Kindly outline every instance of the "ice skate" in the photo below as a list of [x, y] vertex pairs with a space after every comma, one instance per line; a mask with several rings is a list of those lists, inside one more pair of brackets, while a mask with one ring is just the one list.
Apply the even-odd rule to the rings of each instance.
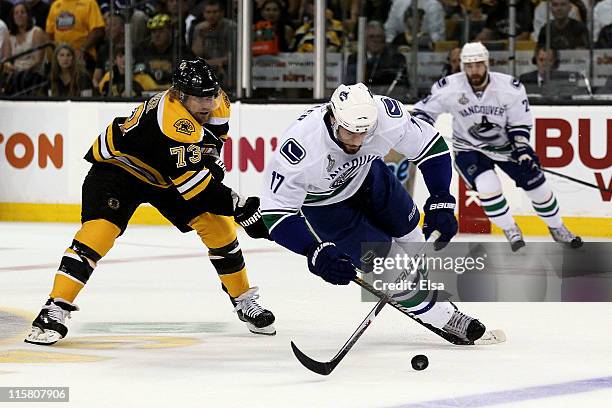
[[258, 287], [252, 287], [244, 293], [236, 298], [232, 298], [232, 302], [235, 306], [234, 311], [237, 313], [240, 320], [246, 323], [249, 330], [253, 333], [267, 335], [275, 335], [276, 331], [273, 325], [275, 318], [272, 312], [261, 307], [256, 301], [259, 297], [258, 291]]
[[473, 342], [481, 338], [486, 331], [486, 327], [479, 321], [457, 310], [455, 310], [449, 321], [444, 325], [443, 330], [459, 337], [464, 340], [472, 341]]
[[66, 318], [70, 318], [71, 312], [79, 310], [77, 306], [59, 298], [54, 299], [49, 298], [32, 324], [31, 331], [24, 340], [27, 343], [42, 345], [51, 345], [66, 337], [68, 330], [65, 324]]
[[508, 229], [503, 230], [505, 235], [511, 246], [512, 251], [515, 252], [521, 248], [525, 246], [525, 241], [523, 240], [523, 236], [521, 230], [515, 223], [514, 226]]
[[549, 230], [553, 239], [557, 242], [569, 244], [570, 248], [580, 248], [583, 244], [581, 237], [575, 235], [570, 231], [569, 231], [565, 225], [561, 225], [561, 227], [557, 228], [553, 228], [549, 227]]

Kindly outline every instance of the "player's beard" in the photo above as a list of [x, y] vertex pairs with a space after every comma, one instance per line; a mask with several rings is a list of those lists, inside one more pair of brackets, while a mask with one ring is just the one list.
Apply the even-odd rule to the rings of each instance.
[[483, 75], [474, 74], [470, 76], [469, 74], [468, 76], [468, 80], [470, 84], [473, 88], [477, 88], [482, 87], [485, 83], [487, 78], [488, 72], [487, 70]]
[[361, 145], [357, 146], [353, 145], [348, 145], [340, 141], [341, 146], [343, 151], [348, 154], [357, 154], [361, 147]]
[[210, 115], [210, 112], [195, 112], [193, 115], [196, 120], [200, 125], [204, 125], [207, 122]]

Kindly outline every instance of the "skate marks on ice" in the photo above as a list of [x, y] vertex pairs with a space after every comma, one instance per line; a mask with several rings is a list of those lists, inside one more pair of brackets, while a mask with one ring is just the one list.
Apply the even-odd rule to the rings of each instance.
[[472, 408], [479, 407], [486, 407], [499, 404], [516, 403], [524, 401], [528, 401], [584, 393], [612, 388], [612, 376], [606, 377], [591, 378], [560, 383], [528, 387], [503, 391], [470, 395], [445, 399], [434, 400], [395, 406], [388, 408], [428, 408], [451, 407], [468, 407]]

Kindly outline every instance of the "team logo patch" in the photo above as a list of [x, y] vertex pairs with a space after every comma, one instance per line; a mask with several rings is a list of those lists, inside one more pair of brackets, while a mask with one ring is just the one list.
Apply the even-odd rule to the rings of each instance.
[[294, 139], [289, 139], [281, 146], [280, 151], [281, 155], [287, 159], [291, 164], [296, 164], [303, 160], [306, 155], [305, 149]]
[[463, 105], [465, 105], [469, 103], [469, 100], [464, 93], [463, 93], [461, 97], [458, 100], [459, 103]]
[[385, 107], [387, 113], [390, 117], [397, 118], [401, 117], [403, 115], [403, 111], [401, 107], [399, 102], [397, 100], [389, 98], [382, 98], [382, 101]]
[[64, 11], [57, 16], [56, 21], [56, 26], [59, 31], [64, 31], [72, 29], [75, 25], [75, 19], [76, 21], [74, 14], [71, 13], [67, 11]]
[[487, 116], [482, 116], [482, 121], [473, 125], [468, 129], [468, 133], [473, 137], [478, 140], [483, 141], [493, 141], [501, 136], [502, 129], [500, 125], [494, 122], [489, 122]]
[[519, 87], [520, 89], [521, 84], [519, 80], [515, 78], [512, 78], [511, 83], [512, 86], [518, 89]]
[[120, 201], [116, 198], [109, 198], [107, 203], [110, 209], [117, 210], [120, 208]]
[[186, 134], [187, 135], [191, 135], [195, 130], [195, 126], [190, 120], [183, 118], [181, 118], [176, 121], [173, 125], [178, 133]]
[[340, 91], [339, 97], [340, 101], [344, 101], [347, 100], [348, 96], [348, 92], [346, 91], [342, 91], [341, 93]]

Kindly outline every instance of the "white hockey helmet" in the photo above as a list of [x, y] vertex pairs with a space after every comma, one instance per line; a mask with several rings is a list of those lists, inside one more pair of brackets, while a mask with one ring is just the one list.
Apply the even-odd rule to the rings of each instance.
[[368, 88], [362, 82], [354, 85], [347, 85], [341, 84], [334, 92], [331, 97], [331, 110], [338, 125], [353, 133], [362, 133], [370, 131], [376, 126], [378, 115], [378, 110], [372, 95]]
[[460, 61], [461, 71], [464, 71], [464, 64], [469, 63], [480, 62], [484, 62], [488, 71], [489, 65], [489, 53], [486, 47], [480, 42], [471, 42], [467, 43], [462, 47], [460, 55], [461, 63]]

